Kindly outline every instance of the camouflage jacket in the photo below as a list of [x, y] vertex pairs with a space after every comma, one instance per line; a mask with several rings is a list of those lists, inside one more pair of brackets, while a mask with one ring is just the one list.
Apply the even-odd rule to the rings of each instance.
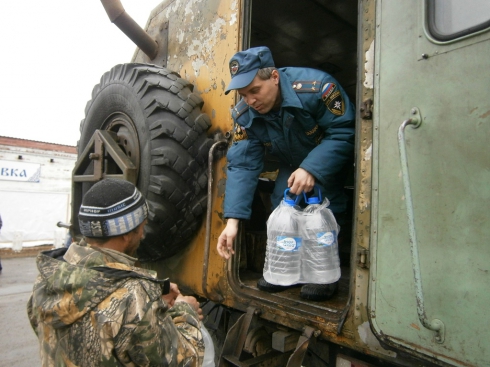
[[95, 249], [82, 243], [71, 245], [69, 249], [59, 249], [40, 253], [37, 259], [37, 265], [40, 273], [34, 285], [27, 309], [30, 322], [39, 339], [43, 366], [77, 366], [81, 367], [108, 366], [200, 366], [203, 360], [204, 346], [200, 330], [200, 322], [197, 314], [187, 303], [176, 303], [170, 310], [162, 297], [162, 281], [158, 281], [154, 272], [133, 266], [135, 259], [116, 251]]

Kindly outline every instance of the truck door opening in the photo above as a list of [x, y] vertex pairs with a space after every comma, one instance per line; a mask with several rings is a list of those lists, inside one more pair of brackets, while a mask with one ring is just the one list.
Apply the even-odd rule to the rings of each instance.
[[[270, 47], [276, 67], [297, 66], [315, 68], [328, 73], [338, 80], [352, 101], [356, 101], [357, 45], [357, 1], [352, 0], [337, 2], [312, 0], [302, 1], [288, 0], [284, 1], [250, 1], [245, 3], [244, 36], [243, 49], [260, 46]], [[277, 169], [278, 163], [274, 157], [266, 156], [264, 177], [259, 183], [254, 199], [251, 219], [243, 224], [240, 238], [238, 242], [240, 257], [238, 274], [240, 285], [256, 289], [257, 280], [261, 278], [264, 264], [267, 235], [266, 230], [266, 222], [270, 212], [270, 195], [273, 186], [274, 173]], [[352, 201], [354, 190], [354, 166], [350, 178], [345, 184], [345, 191], [350, 198], [346, 218], [342, 219], [339, 241], [339, 251], [341, 259], [342, 277], [339, 282], [339, 290], [336, 296], [323, 304], [340, 310], [345, 306], [348, 297], [352, 219]], [[300, 287], [294, 287], [275, 295], [299, 301]]]

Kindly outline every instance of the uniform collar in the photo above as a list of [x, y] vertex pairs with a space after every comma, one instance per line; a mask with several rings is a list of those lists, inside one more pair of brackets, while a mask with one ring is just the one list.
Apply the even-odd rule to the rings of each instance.
[[302, 108], [303, 106], [301, 102], [296, 93], [292, 87], [292, 83], [288, 77], [286, 73], [279, 69], [278, 70], [280, 77], [280, 84], [281, 92], [283, 100], [280, 108], [289, 107], [298, 108]]

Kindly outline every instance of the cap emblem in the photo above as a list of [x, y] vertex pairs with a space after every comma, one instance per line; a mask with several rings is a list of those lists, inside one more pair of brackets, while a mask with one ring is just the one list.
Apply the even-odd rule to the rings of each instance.
[[239, 69], [239, 65], [238, 61], [234, 60], [230, 63], [230, 72], [233, 77], [236, 73], [237, 73]]

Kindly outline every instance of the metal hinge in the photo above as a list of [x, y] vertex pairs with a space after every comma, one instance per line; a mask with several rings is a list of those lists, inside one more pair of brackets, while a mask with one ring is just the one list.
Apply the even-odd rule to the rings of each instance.
[[365, 249], [362, 249], [357, 251], [357, 265], [361, 268], [369, 269], [369, 250]]

